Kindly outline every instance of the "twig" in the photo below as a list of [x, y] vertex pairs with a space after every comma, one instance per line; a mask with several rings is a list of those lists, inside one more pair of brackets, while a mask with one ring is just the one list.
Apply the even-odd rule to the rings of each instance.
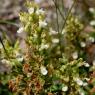
[[59, 33], [59, 21], [58, 16], [57, 5], [57, 1], [53, 0], [53, 1], [55, 4], [56, 11], [57, 19], [56, 17], [57, 25], [57, 30]]
[[70, 9], [69, 10], [65, 20], [63, 26], [62, 27], [62, 31], [65, 26], [67, 22], [69, 16], [72, 10], [72, 9], [76, 3], [77, 0], [74, 0], [74, 1]]
[[[62, 1], [62, 8], [64, 8], [64, 4], [63, 0]], [[65, 14], [64, 16], [64, 21], [65, 19]], [[63, 9], [63, 11], [64, 11], [64, 10]]]
[[65, 16], [64, 16], [59, 8], [58, 6], [57, 8], [57, 4], [56, 1], [52, 0], [54, 3], [54, 4], [59, 12], [63, 20], [65, 20]]

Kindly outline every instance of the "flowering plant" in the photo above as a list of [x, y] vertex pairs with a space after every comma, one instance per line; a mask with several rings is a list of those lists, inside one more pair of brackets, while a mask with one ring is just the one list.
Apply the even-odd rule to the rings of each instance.
[[16, 95], [21, 95], [19, 94], [26, 95], [54, 95], [79, 95], [77, 94], [84, 95], [89, 95], [90, 93], [91, 86], [90, 81], [90, 74], [94, 69], [94, 65], [93, 67], [85, 61], [86, 59], [85, 49], [86, 45], [87, 38], [90, 37], [89, 34], [85, 34], [82, 32], [83, 28], [83, 25], [77, 17], [74, 17], [71, 13], [62, 31], [57, 31], [57, 32], [50, 27], [49, 27], [47, 22], [45, 18], [45, 12], [44, 10], [40, 8], [34, 3], [29, 2], [25, 5], [28, 7], [28, 12], [24, 12], [20, 13], [20, 19], [22, 24], [18, 31], [17, 30], [18, 35], [20, 33], [26, 32], [26, 38], [23, 39], [25, 46], [23, 47], [25, 51], [23, 51], [19, 48], [19, 44], [18, 40], [13, 49], [6, 41], [5, 47], [6, 45], [7, 53], [9, 54], [8, 59], [6, 55], [7, 54], [3, 54], [5, 52], [1, 50], [2, 54], [3, 58], [3, 62], [11, 64], [12, 71], [11, 72], [11, 78], [8, 83], [9, 89]]

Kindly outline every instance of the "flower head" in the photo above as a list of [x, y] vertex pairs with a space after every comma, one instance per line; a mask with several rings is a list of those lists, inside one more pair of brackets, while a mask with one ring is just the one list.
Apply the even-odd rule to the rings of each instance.
[[59, 39], [55, 38], [53, 40], [52, 38], [52, 43], [56, 43], [54, 44], [59, 43]]
[[47, 27], [47, 24], [45, 20], [43, 21], [40, 20], [39, 23], [39, 27], [44, 28], [46, 25]]
[[40, 50], [47, 49], [49, 48], [49, 44], [41, 44]]
[[80, 92], [80, 95], [86, 95], [82, 92]]
[[90, 78], [83, 78], [87, 81], [90, 81]]
[[22, 28], [21, 26], [17, 31], [17, 33], [22, 33], [24, 30], [23, 26]]
[[48, 71], [47, 71], [46, 67], [42, 66], [40, 67], [41, 71], [42, 76], [43, 75], [47, 75]]
[[77, 59], [78, 57], [78, 52], [74, 52], [72, 55], [73, 59]]
[[90, 22], [91, 27], [92, 26], [95, 26], [95, 20], [94, 20]]
[[16, 52], [16, 57], [19, 62], [22, 62], [24, 59], [22, 55], [23, 54], [21, 54], [18, 52]]
[[83, 86], [87, 86], [88, 84], [89, 83], [85, 82], [84, 81]]
[[84, 66], [86, 67], [90, 67], [90, 65], [86, 62], [84, 62]]
[[17, 59], [20, 63], [21, 62], [25, 59], [21, 56], [18, 56]]
[[29, 14], [30, 14], [34, 13], [34, 8], [32, 7], [28, 9]]
[[94, 8], [89, 8], [89, 11], [93, 13], [95, 11]]
[[84, 42], [82, 42], [80, 43], [81, 47], [85, 47], [86, 45], [86, 43]]
[[65, 34], [66, 33], [66, 29], [63, 29], [62, 32], [62, 34]]
[[66, 85], [62, 87], [62, 91], [66, 92], [67, 90], [68, 92], [68, 85], [67, 87]]
[[42, 15], [46, 12], [42, 9], [38, 9], [36, 12], [37, 15]]
[[83, 85], [83, 81], [78, 78], [75, 79], [75, 80], [78, 85], [81, 86]]
[[89, 39], [87, 39], [91, 42], [94, 42], [95, 41], [94, 37], [89, 37]]
[[50, 29], [50, 33], [48, 34], [53, 35], [55, 35], [59, 33], [57, 32], [51, 28]]

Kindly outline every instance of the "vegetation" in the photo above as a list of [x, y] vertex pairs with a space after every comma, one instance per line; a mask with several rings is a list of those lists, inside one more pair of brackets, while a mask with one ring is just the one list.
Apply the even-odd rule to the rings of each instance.
[[[90, 43], [94, 43], [95, 32], [88, 33], [84, 32], [84, 24], [78, 17], [71, 13], [71, 10], [75, 3], [73, 4], [66, 17], [64, 20], [64, 23], [62, 29], [59, 29], [59, 25], [57, 20], [57, 30], [53, 30], [53, 28], [47, 23], [46, 18], [45, 11], [41, 8], [34, 2], [27, 2], [26, 5], [29, 11], [25, 12], [21, 12], [19, 18], [20, 16], [21, 25], [17, 32], [18, 34], [26, 32], [26, 37], [21, 39], [24, 41], [24, 52], [23, 50], [20, 46], [20, 40], [18, 39], [14, 45], [15, 46], [11, 46], [9, 42], [6, 40], [3, 41], [4, 45], [4, 47], [0, 46], [0, 52], [1, 56], [0, 57], [2, 64], [6, 64], [6, 67], [10, 69], [0, 74], [0, 95], [94, 95], [95, 93], [95, 81], [94, 77], [95, 77], [94, 73], [95, 65], [95, 61], [93, 61], [93, 64], [89, 63], [88, 62], [88, 56], [87, 49]], [[95, 10], [94, 10], [90, 12], [94, 19]], [[93, 26], [94, 29], [94, 20], [89, 23]], [[56, 7], [56, 3], [54, 0], [55, 5]]]

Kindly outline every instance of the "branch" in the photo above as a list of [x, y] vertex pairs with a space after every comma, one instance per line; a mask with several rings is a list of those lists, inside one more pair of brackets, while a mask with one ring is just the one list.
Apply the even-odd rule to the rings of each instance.
[[64, 22], [63, 26], [62, 27], [62, 31], [65, 26], [67, 22], [69, 16], [72, 10], [72, 9], [76, 3], [77, 0], [74, 0], [74, 1], [71, 7], [68, 11], [68, 13]]

